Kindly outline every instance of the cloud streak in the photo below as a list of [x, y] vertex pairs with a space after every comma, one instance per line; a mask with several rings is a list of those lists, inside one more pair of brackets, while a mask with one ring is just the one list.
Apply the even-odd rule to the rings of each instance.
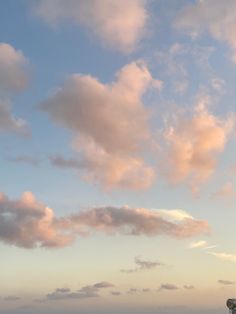
[[[25, 192], [19, 200], [11, 200], [4, 194], [0, 194], [0, 240], [4, 243], [26, 248], [43, 247], [53, 248], [62, 247], [69, 245], [75, 240], [76, 236], [82, 236], [89, 235], [95, 232], [101, 232], [110, 235], [115, 234], [139, 236], [143, 235], [148, 236], [154, 236], [165, 235], [173, 238], [180, 239], [191, 237], [200, 234], [209, 232], [209, 227], [208, 222], [203, 220], [198, 220], [194, 218], [180, 218], [177, 214], [175, 220], [169, 220], [162, 216], [161, 211], [142, 208], [116, 207], [104, 207], [92, 208], [64, 217], [55, 217], [53, 210], [42, 203], [37, 201], [31, 192]], [[139, 259], [135, 261], [142, 268], [151, 268], [154, 264]]]

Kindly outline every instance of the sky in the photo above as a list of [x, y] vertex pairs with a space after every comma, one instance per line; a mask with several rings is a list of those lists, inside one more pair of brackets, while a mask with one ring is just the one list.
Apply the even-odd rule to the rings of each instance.
[[232, 0], [26, 0], [0, 0], [0, 240], [1, 251], [0, 294], [0, 314], [175, 314], [196, 314], [227, 313], [226, 300], [235, 296], [236, 281], [235, 272], [236, 259], [235, 236], [236, 164], [235, 159], [236, 127], [235, 90], [236, 74], [236, 2]]

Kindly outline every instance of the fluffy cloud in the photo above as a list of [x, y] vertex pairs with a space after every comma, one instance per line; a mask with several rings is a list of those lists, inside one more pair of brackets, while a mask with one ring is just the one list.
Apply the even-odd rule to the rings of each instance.
[[7, 157], [6, 160], [13, 163], [21, 163], [28, 164], [34, 166], [38, 166], [40, 164], [40, 160], [37, 158], [27, 155], [17, 155], [19, 156], [11, 157]]
[[[149, 113], [142, 103], [142, 97], [147, 90], [151, 87], [158, 88], [159, 84], [152, 76], [146, 66], [141, 60], [127, 65], [120, 70], [117, 74], [117, 81], [110, 84], [103, 84], [93, 77], [78, 74], [70, 77], [60, 89], [45, 102], [40, 107], [47, 112], [54, 121], [63, 126], [70, 129], [74, 132], [74, 141], [73, 146], [75, 150], [79, 152], [82, 159], [78, 166], [82, 165], [87, 171], [85, 178], [91, 181], [99, 182], [106, 188], [116, 187], [137, 189], [146, 188], [151, 184], [154, 178], [154, 171], [152, 167], [148, 166], [140, 155], [146, 142], [150, 139], [150, 134], [148, 126]], [[56, 162], [52, 161], [59, 166], [71, 166], [71, 162], [61, 159], [59, 164], [57, 158]], [[73, 168], [75, 164], [73, 161]]]
[[126, 273], [133, 273], [145, 270], [149, 270], [157, 267], [158, 266], [163, 266], [164, 264], [158, 261], [154, 261], [144, 260], [138, 257], [135, 257], [135, 263], [137, 267], [132, 269], [122, 269], [121, 272]]
[[27, 70], [28, 61], [24, 56], [21, 51], [18, 51], [8, 44], [4, 43], [0, 43], [0, 131], [12, 131], [21, 133], [25, 133], [27, 131], [25, 122], [21, 119], [15, 118], [11, 112], [10, 99], [13, 93], [23, 90], [26, 87], [28, 79]]
[[223, 151], [229, 136], [233, 129], [235, 122], [234, 116], [230, 116], [225, 119], [218, 118], [209, 112], [206, 105], [209, 100], [206, 98], [201, 98], [192, 117], [187, 116], [176, 116], [174, 125], [168, 128], [165, 134], [165, 139], [167, 143], [167, 148], [168, 154], [166, 157], [167, 164], [169, 169], [169, 177], [172, 182], [181, 182], [187, 180], [192, 187], [193, 191], [198, 190], [198, 185], [208, 179], [215, 170], [217, 162], [216, 155]]
[[[124, 235], [143, 235], [150, 236], [165, 235], [179, 239], [189, 237], [208, 232], [209, 228], [207, 221], [198, 220], [191, 218], [178, 219], [174, 221], [164, 218], [159, 210], [152, 210], [141, 208], [133, 208], [123, 207], [119, 208], [113, 207], [104, 207], [88, 209], [69, 216], [58, 218], [54, 216], [53, 210], [36, 200], [31, 192], [25, 192], [19, 200], [11, 200], [3, 194], [0, 195], [0, 240], [5, 243], [21, 247], [32, 248], [37, 246], [46, 247], [62, 247], [68, 245], [74, 240], [76, 235], [83, 236], [95, 231], [110, 234], [118, 233]], [[138, 260], [140, 267], [153, 267], [149, 262]], [[104, 282], [96, 284], [95, 288], [107, 287], [109, 283]]]
[[236, 15], [235, 17], [236, 4], [234, 0], [220, 1], [222, 0], [205, 0], [203, 1], [199, 1], [184, 8], [178, 17], [176, 23], [177, 27], [184, 29], [189, 30], [193, 36], [200, 35], [205, 29], [214, 38], [221, 41], [226, 42], [231, 48], [233, 52], [233, 59], [236, 63], [236, 41], [235, 37], [236, 27]]
[[192, 285], [184, 285], [184, 289], [188, 290], [192, 290], [196, 288]]
[[21, 51], [15, 50], [11, 45], [4, 43], [0, 43], [0, 96], [4, 95], [24, 89], [27, 85], [27, 81], [28, 81], [26, 73], [26, 69], [28, 62], [24, 56]]
[[21, 299], [20, 297], [16, 296], [8, 296], [4, 298], [5, 301], [9, 301], [9, 302], [13, 301], [17, 301]]
[[146, 8], [146, 0], [121, 0], [117, 1], [109, 0], [91, 0], [87, 1], [79, 0], [69, 0], [65, 2], [64, 0], [40, 0], [36, 8], [36, 14], [40, 16], [43, 20], [53, 26], [54, 26], [63, 21], [68, 21], [82, 26], [95, 36], [102, 42], [110, 47], [126, 53], [132, 51], [143, 36], [145, 32], [145, 28], [148, 17], [148, 14]]
[[61, 234], [54, 226], [54, 215], [53, 210], [37, 201], [31, 192], [25, 192], [19, 200], [10, 200], [5, 194], [0, 194], [0, 238], [2, 242], [20, 247], [31, 248], [37, 246], [54, 247], [58, 247], [66, 245], [72, 240], [72, 238]]

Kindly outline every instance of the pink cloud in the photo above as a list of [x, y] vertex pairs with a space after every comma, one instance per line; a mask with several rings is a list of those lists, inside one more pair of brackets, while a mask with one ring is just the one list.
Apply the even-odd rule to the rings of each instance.
[[121, 0], [117, 1], [109, 0], [102, 0], [104, 1], [94, 0], [85, 1], [69, 0], [66, 2], [62, 0], [40, 0], [36, 8], [36, 14], [42, 18], [46, 22], [53, 26], [57, 25], [63, 21], [68, 21], [83, 26], [88, 31], [96, 37], [104, 44], [109, 47], [113, 48], [125, 53], [128, 53], [134, 50], [145, 33], [146, 24], [148, 19], [148, 14], [146, 8], [146, 0]]
[[[111, 235], [118, 233], [122, 235], [132, 235], [137, 236], [141, 235], [152, 236], [165, 235], [179, 239], [189, 237], [208, 232], [209, 228], [207, 221], [190, 218], [176, 216], [176, 220], [164, 218], [161, 211], [141, 208], [115, 207], [104, 207], [88, 209], [69, 216], [59, 218], [55, 217], [53, 210], [41, 203], [37, 201], [31, 192], [25, 192], [19, 200], [11, 200], [4, 194], [0, 194], [0, 240], [5, 243], [25, 248], [42, 247], [63, 247], [69, 245], [74, 241], [76, 236], [84, 236], [96, 232], [100, 232]], [[107, 282], [101, 282], [98, 286], [107, 286]]]
[[167, 145], [167, 151], [168, 153], [166, 159], [169, 169], [169, 177], [172, 182], [179, 182], [188, 181], [194, 190], [198, 189], [198, 185], [208, 179], [213, 173], [217, 164], [217, 154], [223, 152], [229, 136], [233, 129], [235, 122], [235, 120], [233, 116], [223, 119], [216, 117], [207, 110], [205, 102], [209, 100], [202, 98], [196, 107], [192, 117], [184, 116], [176, 116], [174, 125], [168, 128], [165, 134], [165, 138]]
[[64, 85], [41, 106], [44, 111], [48, 112], [51, 118], [59, 124], [70, 129], [74, 132], [73, 148], [79, 153], [86, 170], [85, 179], [99, 183], [106, 188], [112, 188], [114, 187], [135, 189], [146, 188], [153, 182], [155, 174], [153, 168], [147, 165], [142, 156], [144, 148], [150, 140], [150, 132], [148, 124], [149, 113], [142, 103], [142, 97], [149, 88], [159, 88], [158, 81], [154, 79], [143, 61], [137, 61], [129, 64], [122, 68], [116, 75], [116, 81], [109, 84], [104, 84], [100, 82], [95, 78], [78, 74], [74, 75], [67, 79]]

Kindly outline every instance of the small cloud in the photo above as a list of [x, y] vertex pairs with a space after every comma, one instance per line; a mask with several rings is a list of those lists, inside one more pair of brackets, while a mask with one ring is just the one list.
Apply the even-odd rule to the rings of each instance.
[[224, 285], [232, 285], [236, 284], [236, 282], [231, 281], [227, 280], [223, 280], [222, 279], [218, 280], [218, 283]]
[[192, 242], [189, 246], [189, 248], [193, 249], [196, 248], [205, 248], [207, 246], [207, 242], [203, 240], [195, 242]]
[[172, 291], [173, 290], [178, 290], [179, 288], [179, 287], [173, 284], [165, 283], [167, 284], [162, 284], [159, 289], [159, 291], [166, 290]]
[[184, 289], [188, 290], [192, 290], [196, 288], [192, 285], [184, 285], [184, 287], [183, 285]]
[[94, 287], [99, 289], [106, 288], [114, 287], [114, 285], [108, 282], [102, 281], [104, 282], [100, 282], [93, 285]]
[[116, 296], [120, 296], [121, 294], [121, 292], [117, 291], [111, 291], [111, 293], [110, 291], [111, 295]]
[[3, 299], [6, 301], [17, 301], [21, 299], [20, 297], [16, 296], [8, 296]]
[[136, 268], [130, 269], [122, 269], [121, 272], [126, 273], [134, 273], [146, 270], [150, 270], [155, 268], [159, 266], [163, 266], [164, 264], [158, 261], [154, 261], [144, 260], [138, 257], [135, 257], [135, 263], [137, 266]]

